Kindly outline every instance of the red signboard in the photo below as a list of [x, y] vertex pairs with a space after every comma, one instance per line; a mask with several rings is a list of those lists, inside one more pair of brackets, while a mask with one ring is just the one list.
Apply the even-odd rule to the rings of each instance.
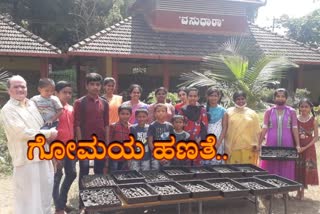
[[230, 35], [248, 33], [248, 26], [247, 17], [243, 16], [220, 15], [208, 14], [195, 13], [179, 12], [167, 11], [155, 10], [151, 12], [148, 18], [150, 24], [154, 30], [164, 31], [171, 32], [185, 32], [205, 34], [213, 34]]

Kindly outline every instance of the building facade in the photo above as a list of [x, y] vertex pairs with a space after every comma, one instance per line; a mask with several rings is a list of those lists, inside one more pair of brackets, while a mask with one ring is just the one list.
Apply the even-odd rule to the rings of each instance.
[[69, 48], [68, 55], [75, 58], [77, 62], [78, 88], [80, 95], [84, 92], [84, 77], [87, 72], [94, 71], [98, 72], [105, 76], [112, 76], [118, 81], [118, 93], [126, 90], [130, 84], [135, 83], [141, 84], [146, 91], [144, 95], [158, 87], [163, 86], [172, 91], [176, 90], [177, 86], [181, 83], [180, 76], [184, 73], [199, 69], [200, 64], [208, 54], [217, 53], [221, 44], [233, 37], [243, 36], [255, 44], [254, 54], [267, 54], [282, 53], [301, 66], [291, 73], [284, 85], [291, 90], [305, 87], [312, 91], [315, 99], [320, 95], [320, 90], [308, 82], [313, 74], [320, 75], [316, 72], [320, 64], [320, 56], [319, 52], [292, 40], [282, 37], [250, 23], [254, 12], [266, 2], [257, 0], [199, 0], [195, 1], [189, 0], [138, 0], [132, 8], [133, 16], [99, 32]]

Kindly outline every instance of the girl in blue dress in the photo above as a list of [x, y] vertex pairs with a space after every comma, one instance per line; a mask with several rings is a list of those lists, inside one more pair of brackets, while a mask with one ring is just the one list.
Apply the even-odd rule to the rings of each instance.
[[[213, 134], [215, 135], [217, 140], [216, 144], [217, 154], [219, 154], [223, 155], [225, 152], [224, 144], [224, 140], [227, 129], [228, 118], [227, 117], [226, 109], [220, 105], [219, 104], [222, 97], [222, 94], [217, 88], [211, 87], [207, 90], [207, 110], [209, 119], [208, 130], [208, 134]], [[218, 160], [214, 159], [207, 161], [205, 161], [205, 164], [215, 165], [218, 164], [222, 164], [225, 162], [222, 160]]]

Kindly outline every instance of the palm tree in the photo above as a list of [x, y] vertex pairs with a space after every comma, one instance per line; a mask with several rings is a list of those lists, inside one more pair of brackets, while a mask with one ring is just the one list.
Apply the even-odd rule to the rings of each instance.
[[3, 70], [1, 67], [0, 70], [1, 73], [0, 74], [0, 95], [6, 93], [7, 93], [7, 84], [6, 86], [8, 78], [11, 76], [9, 72], [7, 71], [5, 71], [1, 72]]
[[[196, 71], [192, 71], [191, 73], [183, 73], [180, 78], [185, 81], [181, 86], [194, 87], [214, 86], [222, 90], [224, 94], [228, 99], [229, 105], [233, 93], [239, 90], [244, 91], [247, 95], [248, 106], [255, 108], [258, 103], [262, 103], [261, 98], [260, 100], [262, 90], [266, 88], [271, 84], [281, 80], [289, 69], [299, 67], [281, 54], [274, 54], [266, 55], [258, 53], [258, 49], [253, 47], [249, 40], [244, 37], [237, 38], [233, 38], [222, 44], [221, 48], [218, 54], [213, 54], [206, 57], [200, 67], [200, 72]], [[249, 63], [249, 57], [251, 61]]]

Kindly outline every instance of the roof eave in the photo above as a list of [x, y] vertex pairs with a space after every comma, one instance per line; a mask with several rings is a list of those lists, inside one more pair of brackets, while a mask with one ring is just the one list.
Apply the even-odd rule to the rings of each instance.
[[62, 58], [66, 57], [66, 54], [62, 54], [54, 53], [51, 54], [47, 53], [35, 53], [29, 52], [31, 53], [17, 52], [0, 52], [0, 56], [12, 56], [27, 57], [31, 57], [48, 58]]
[[300, 60], [298, 61], [293, 61], [297, 64], [302, 65], [320, 65], [320, 61], [306, 61]]
[[67, 54], [70, 56], [82, 56], [101, 57], [106, 57], [125, 58], [131, 58], [146, 59], [150, 59], [169, 60], [173, 60], [192, 61], [197, 61], [199, 62], [203, 60], [203, 57], [197, 56], [185, 56], [173, 55], [169, 55], [145, 54], [126, 54], [108, 53], [104, 53], [86, 52], [82, 52], [78, 51], [74, 52], [73, 51], [69, 51]]

